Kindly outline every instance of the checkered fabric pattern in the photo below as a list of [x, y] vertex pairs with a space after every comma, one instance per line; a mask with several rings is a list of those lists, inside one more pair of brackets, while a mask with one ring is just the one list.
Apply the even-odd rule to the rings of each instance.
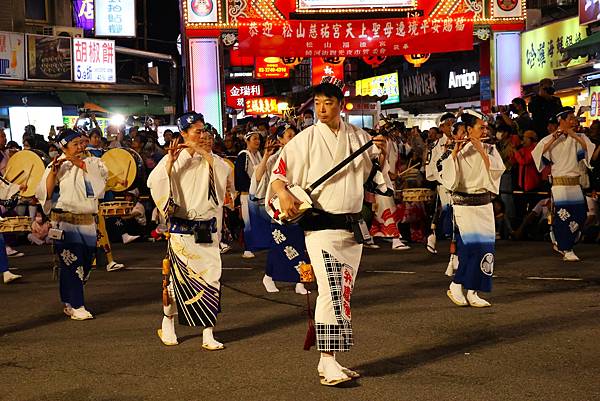
[[322, 251], [323, 256], [335, 314], [338, 325], [315, 323], [317, 343], [317, 350], [324, 352], [347, 352], [353, 344], [352, 326], [350, 322], [342, 318], [342, 269], [344, 265], [326, 251]]

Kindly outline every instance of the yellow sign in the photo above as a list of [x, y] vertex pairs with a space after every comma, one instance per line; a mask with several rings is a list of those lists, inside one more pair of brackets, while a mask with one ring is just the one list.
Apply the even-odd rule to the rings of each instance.
[[381, 103], [382, 105], [395, 103], [399, 102], [399, 95], [398, 72], [374, 77], [356, 81], [356, 96], [379, 96], [388, 95], [387, 99]]
[[[539, 82], [542, 78], [555, 78], [554, 69], [565, 66], [559, 62], [565, 57], [564, 49], [574, 44], [587, 37], [585, 26], [580, 26], [578, 17], [574, 17], [523, 33], [521, 36], [521, 76], [522, 84], [526, 85]], [[587, 59], [583, 57], [569, 62], [568, 66], [572, 66], [584, 63]], [[511, 62], [509, 59], [503, 62]]]

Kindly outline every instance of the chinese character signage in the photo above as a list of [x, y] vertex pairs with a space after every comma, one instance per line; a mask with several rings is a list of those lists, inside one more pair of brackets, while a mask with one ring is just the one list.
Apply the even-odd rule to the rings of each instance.
[[279, 114], [278, 107], [278, 102], [276, 98], [264, 97], [259, 98], [245, 99], [245, 114], [249, 115]]
[[349, 57], [382, 56], [423, 53], [430, 53], [469, 50], [473, 49], [473, 13], [440, 18], [430, 18], [420, 17], [346, 21], [338, 20], [301, 20], [279, 21], [248, 19], [240, 20], [238, 32], [241, 53], [246, 55], [286, 57]]
[[95, 0], [95, 35], [109, 37], [136, 37], [135, 0]]
[[184, 3], [186, 3], [187, 11], [187, 23], [214, 23], [218, 22], [218, 3], [222, 0], [188, 0]]
[[24, 63], [24, 58], [25, 38], [23, 34], [6, 32], [0, 32], [0, 79], [24, 79], [25, 72]]
[[289, 67], [282, 63], [278, 57], [266, 57], [268, 58], [257, 57], [255, 63], [255, 78], [259, 79], [274, 78], [289, 78]]
[[356, 81], [356, 95], [369, 96], [381, 96], [388, 95], [387, 99], [381, 103], [383, 105], [395, 103], [399, 102], [398, 72], [374, 77]]
[[107, 40], [73, 38], [73, 61], [74, 80], [77, 82], [103, 82], [112, 83], [116, 82], [116, 74], [115, 45], [113, 40]]
[[581, 25], [585, 25], [589, 24], [593, 22], [600, 21], [600, 1], [596, 0], [579, 0], [579, 20]]
[[403, 74], [401, 80], [401, 92], [402, 102], [410, 102], [443, 97], [447, 97], [447, 91], [439, 75], [439, 71], [422, 71], [421, 70], [411, 75], [407, 75]]
[[67, 37], [57, 37], [38, 35], [28, 35], [26, 36], [27, 46], [27, 70], [26, 78], [29, 80], [43, 80], [72, 81], [71, 50], [71, 38]]
[[[522, 84], [530, 84], [539, 82], [542, 78], [554, 78], [554, 69], [566, 66], [559, 63], [565, 56], [564, 49], [581, 40], [587, 36], [585, 26], [579, 26], [579, 18], [575, 17], [548, 25], [523, 33], [521, 37], [521, 78]], [[573, 66], [584, 63], [586, 58], [579, 58], [570, 62], [567, 66]]]
[[73, 0], [73, 19], [75, 22], [75, 26], [82, 29], [87, 32], [93, 31], [94, 27], [94, 0]]
[[600, 86], [592, 86], [589, 88], [590, 100], [590, 108], [589, 113], [591, 120], [595, 120], [600, 119]]
[[312, 81], [313, 85], [317, 85], [321, 83], [323, 77], [328, 76], [332, 76], [344, 82], [344, 57], [336, 57], [334, 58], [312, 58]]
[[245, 105], [245, 99], [263, 96], [264, 92], [263, 84], [226, 84], [226, 105], [235, 109], [244, 109]]
[[411, 0], [299, 0], [298, 5], [299, 9], [321, 9], [330, 8], [328, 9], [337, 8], [390, 8], [413, 7], [415, 3]]

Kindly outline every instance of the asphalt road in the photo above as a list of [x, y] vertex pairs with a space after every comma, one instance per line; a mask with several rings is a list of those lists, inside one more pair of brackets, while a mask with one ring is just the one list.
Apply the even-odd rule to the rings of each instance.
[[96, 318], [87, 322], [72, 321], [63, 315], [56, 284], [51, 277], [49, 248], [21, 247], [27, 256], [11, 260], [11, 264], [25, 279], [0, 288], [0, 399], [13, 401], [38, 400], [236, 400], [245, 401], [328, 400], [360, 401], [391, 400], [600, 400], [600, 246], [580, 244], [575, 251], [584, 261], [567, 265], [545, 243], [498, 243], [494, 290], [487, 298], [494, 306], [484, 309], [454, 307], [445, 294], [449, 280], [443, 274], [447, 261], [447, 255], [430, 256], [423, 248], [398, 253], [387, 249], [366, 250], [352, 300], [355, 342], [352, 352], [338, 356], [342, 363], [361, 372], [363, 377], [341, 389], [320, 386], [316, 370], [318, 352], [301, 350], [306, 330], [305, 298], [295, 294], [290, 284], [280, 284], [281, 293], [267, 294], [261, 284], [265, 253], [250, 261], [242, 260], [238, 252], [224, 255], [222, 313], [214, 333], [228, 348], [214, 353], [201, 349], [201, 328], [177, 327], [180, 346], [164, 347], [155, 334], [162, 318], [160, 263], [165, 250], [164, 243], [143, 243], [113, 246], [116, 259], [129, 265], [127, 270], [118, 272], [94, 271], [86, 289], [86, 305]]

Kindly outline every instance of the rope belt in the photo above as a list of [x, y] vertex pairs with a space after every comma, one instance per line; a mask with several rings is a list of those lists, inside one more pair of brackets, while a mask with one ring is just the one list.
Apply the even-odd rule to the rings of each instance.
[[557, 177], [552, 177], [552, 185], [571, 186], [575, 186], [580, 185], [579, 176], [559, 176]]
[[491, 193], [488, 192], [479, 194], [471, 194], [456, 192], [452, 192], [452, 201], [454, 205], [465, 206], [479, 206], [489, 204], [492, 200]]
[[68, 212], [62, 212], [52, 211], [49, 219], [53, 222], [62, 222], [75, 225], [88, 225], [95, 224], [96, 220], [96, 216], [92, 214], [76, 214]]

